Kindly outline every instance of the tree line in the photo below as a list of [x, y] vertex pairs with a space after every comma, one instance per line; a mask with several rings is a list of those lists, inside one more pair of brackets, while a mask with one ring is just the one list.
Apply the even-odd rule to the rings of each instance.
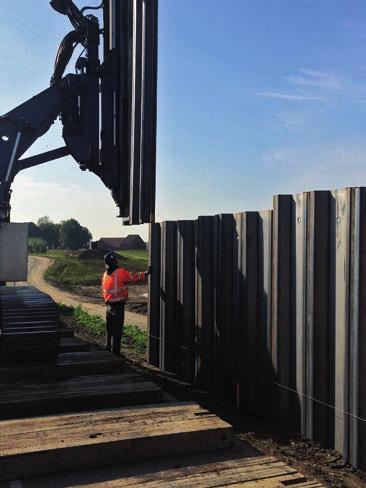
[[57, 223], [53, 222], [49, 217], [45, 216], [39, 219], [36, 224], [32, 222], [29, 225], [29, 239], [28, 243], [29, 251], [35, 253], [43, 253], [50, 249], [64, 249], [75, 250], [87, 247], [88, 244], [93, 237], [88, 228], [84, 227], [76, 220], [71, 218]]

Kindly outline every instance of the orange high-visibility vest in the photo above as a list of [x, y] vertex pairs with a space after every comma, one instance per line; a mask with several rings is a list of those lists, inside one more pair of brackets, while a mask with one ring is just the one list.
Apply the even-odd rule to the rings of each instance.
[[127, 301], [128, 297], [128, 289], [127, 284], [131, 282], [136, 283], [140, 281], [145, 279], [145, 273], [131, 273], [127, 270], [123, 268], [117, 268], [110, 276], [106, 271], [102, 278], [102, 292], [105, 303], [122, 302]]

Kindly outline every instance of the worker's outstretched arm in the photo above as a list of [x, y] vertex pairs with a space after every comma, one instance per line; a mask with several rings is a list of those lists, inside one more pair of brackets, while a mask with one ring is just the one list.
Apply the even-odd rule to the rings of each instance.
[[151, 273], [151, 266], [147, 271], [143, 272], [139, 272], [133, 273], [127, 271], [126, 275], [127, 281], [125, 282], [130, 283], [137, 283], [141, 281], [144, 281]]
[[144, 272], [132, 273], [129, 272], [128, 279], [128, 283], [137, 283], [146, 279], [145, 274]]

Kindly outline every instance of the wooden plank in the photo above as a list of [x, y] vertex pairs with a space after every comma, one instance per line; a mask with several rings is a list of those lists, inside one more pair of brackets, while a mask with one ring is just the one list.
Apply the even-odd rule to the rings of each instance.
[[50, 378], [56, 379], [69, 378], [73, 376], [96, 375], [119, 373], [126, 371], [127, 367], [122, 359], [107, 351], [86, 351], [88, 352], [68, 353], [60, 354], [54, 368], [46, 372], [45, 377], [46, 380]]
[[83, 352], [61, 353], [54, 363], [46, 363], [24, 366], [4, 367], [0, 368], [0, 383], [9, 383], [26, 381], [66, 379], [73, 376], [90, 375], [119, 373], [126, 370], [127, 367], [122, 359], [106, 351], [89, 351]]
[[[295, 488], [324, 488], [326, 486], [316, 481], [306, 482], [301, 482], [302, 477], [295, 477], [298, 475], [290, 475], [288, 476], [276, 476], [272, 478], [246, 482], [241, 483], [241, 482], [230, 485], [231, 487], [236, 488], [283, 488], [287, 486]], [[288, 482], [288, 484], [285, 483]]]
[[[156, 405], [150, 405], [130, 407], [121, 409], [106, 409], [98, 411], [98, 419], [103, 421], [110, 422], [116, 418], [116, 411], [123, 411], [124, 419], [138, 419], [145, 420], [152, 416], [159, 417], [159, 415], [167, 414], [171, 416], [184, 415], [198, 415], [202, 412], [208, 415], [209, 413], [193, 402], [181, 402], [177, 403], [168, 403]], [[66, 413], [55, 416], [47, 417], [47, 416], [38, 418], [37, 422], [38, 426], [43, 425], [54, 424], [58, 418], [61, 429], [65, 423], [72, 425], [79, 422], [79, 416], [72, 413]], [[1, 421], [1, 426], [11, 426], [12, 431], [18, 427], [22, 430], [33, 420], [27, 419], [5, 420]], [[92, 421], [96, 412], [91, 410], [82, 413], [83, 422]], [[164, 410], [160, 409], [164, 406]]]
[[74, 337], [74, 330], [70, 327], [64, 324], [61, 324], [61, 338], [70, 338]]
[[152, 383], [145, 381], [141, 376], [134, 374], [115, 374], [111, 375], [84, 376], [62, 381], [58, 381], [50, 383], [26, 383], [4, 384], [0, 385], [0, 418], [14, 418], [71, 411], [77, 411], [95, 408], [117, 407], [127, 405], [154, 403], [162, 401], [162, 392], [160, 388]]
[[[202, 472], [195, 474], [190, 474], [171, 480], [159, 479], [159, 487], [171, 487], [173, 483], [175, 487], [203, 487], [208, 488], [228, 486], [240, 482], [247, 482], [256, 480], [261, 481], [273, 477], [295, 472], [294, 468], [289, 468], [281, 462], [274, 461], [274, 462], [259, 466], [247, 466], [243, 467], [219, 470], [214, 468], [208, 472]], [[143, 486], [147, 488], [154, 488], [156, 485], [156, 481], [151, 482], [144, 482]], [[130, 488], [141, 487], [141, 482], [127, 484]]]
[[90, 351], [90, 344], [83, 340], [77, 337], [72, 337], [74, 338], [62, 338], [60, 343], [60, 347], [59, 352], [61, 353], [76, 352]]
[[34, 418], [17, 421], [0, 421], [0, 429], [2, 433], [0, 440], [0, 481], [57, 473], [70, 470], [118, 464], [155, 457], [218, 449], [232, 445], [233, 439], [231, 426], [206, 410], [194, 403], [153, 406], [128, 409], [118, 409], [111, 411], [62, 416]]
[[125, 487], [152, 488], [157, 486], [168, 487], [178, 486], [187, 487], [191, 486], [205, 488], [209, 487], [238, 486], [248, 487], [275, 488], [290, 486], [302, 488], [309, 487], [318, 488], [322, 486], [318, 481], [311, 481], [306, 478], [294, 468], [287, 466], [273, 457], [260, 455], [250, 455], [246, 449], [235, 449], [225, 450], [193, 455], [177, 456], [112, 468], [97, 472], [86, 472], [69, 473], [59, 476], [38, 478], [24, 482], [24, 488], [45, 488], [49, 486], [60, 488], [65, 486], [82, 487], [86, 481], [89, 488], [110, 488]]

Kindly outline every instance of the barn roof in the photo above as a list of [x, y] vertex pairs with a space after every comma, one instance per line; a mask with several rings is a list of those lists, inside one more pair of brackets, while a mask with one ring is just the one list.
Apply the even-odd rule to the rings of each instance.
[[136, 240], [137, 239], [142, 241], [141, 236], [137, 234], [135, 235], [129, 235], [126, 237], [117, 238], [113, 237], [102, 237], [99, 241], [99, 242], [103, 242], [108, 245], [110, 246], [117, 247], [124, 245], [129, 245], [133, 244]]

